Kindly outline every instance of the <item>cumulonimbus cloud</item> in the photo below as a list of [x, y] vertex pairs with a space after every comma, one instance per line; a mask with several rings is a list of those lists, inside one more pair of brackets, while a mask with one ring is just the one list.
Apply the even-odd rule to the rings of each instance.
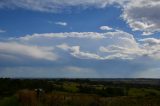
[[130, 34], [122, 31], [118, 31], [112, 32], [101, 33], [93, 32], [80, 32], [60, 33], [51, 33], [37, 34], [29, 35], [15, 39], [11, 39], [13, 40], [17, 40], [21, 42], [29, 43], [29, 44], [34, 42], [40, 43], [41, 41], [46, 42], [47, 46], [49, 44], [50, 46], [57, 47], [67, 52], [72, 56], [82, 59], [94, 59], [98, 60], [117, 59], [115, 58], [122, 59], [136, 59], [136, 58], [145, 56], [149, 58], [158, 59], [160, 59], [160, 56], [157, 56], [160, 54], [159, 50], [160, 46], [159, 39], [153, 38], [148, 38], [136, 40], [134, 39], [133, 35]]
[[[24, 73], [30, 72], [33, 72], [30, 70], [36, 70], [34, 75], [35, 76], [46, 76], [50, 77], [57, 76], [61, 76], [66, 77], [70, 72], [69, 76], [75, 76], [79, 73], [82, 73], [81, 76], [86, 73], [90, 74], [88, 77], [91, 75], [91, 77], [100, 75], [104, 77], [121, 77], [126, 75], [135, 77], [134, 75], [138, 76], [138, 74], [145, 70], [149, 67], [151, 69], [150, 73], [155, 66], [159, 70], [160, 50], [160, 39], [153, 38], [135, 39], [133, 35], [123, 31], [115, 31], [111, 32], [102, 33], [94, 32], [79, 32], [57, 33], [49, 33], [39, 34], [27, 35], [23, 37], [9, 39], [8, 41], [0, 42], [0, 60], [4, 60], [0, 62], [2, 72], [0, 72], [2, 76], [8, 76], [15, 77], [18, 75], [14, 73], [23, 73], [23, 71], [26, 70]], [[25, 67], [23, 68], [14, 68], [19, 71], [13, 71], [9, 64], [9, 68], [2, 65], [10, 63], [12, 66], [19, 67]], [[137, 66], [139, 72], [137, 72], [133, 69], [129, 68]], [[116, 69], [113, 69], [113, 65], [118, 65]], [[35, 75], [39, 73], [39, 69], [42, 72], [41, 75]], [[99, 67], [102, 71], [106, 71], [103, 73], [99, 72]], [[118, 70], [122, 68], [126, 73]], [[49, 67], [45, 67], [44, 62]], [[19, 61], [18, 59], [22, 59], [24, 61]], [[32, 64], [36, 66], [37, 67], [32, 67]], [[80, 69], [87, 70], [84, 72]], [[108, 72], [105, 68], [109, 68]], [[117, 72], [122, 74], [114, 74]], [[97, 65], [94, 66], [92, 62]], [[113, 74], [111, 70], [115, 71]], [[115, 64], [112, 64], [114, 60]], [[28, 62], [32, 62], [29, 65]], [[30, 66], [32, 68], [26, 68]], [[42, 66], [44, 68], [38, 68]], [[23, 75], [24, 76], [30, 76], [28, 75]], [[43, 75], [42, 73], [47, 73]], [[117, 63], [115, 62], [120, 61]]]

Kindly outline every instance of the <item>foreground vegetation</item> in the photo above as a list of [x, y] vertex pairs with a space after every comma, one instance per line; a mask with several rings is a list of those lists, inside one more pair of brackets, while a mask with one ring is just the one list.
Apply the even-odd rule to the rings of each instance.
[[160, 106], [160, 81], [158, 80], [155, 81], [149, 80], [149, 83], [139, 83], [140, 82], [144, 82], [140, 79], [137, 84], [137, 82], [132, 81], [128, 80], [119, 81], [118, 79], [116, 80], [105, 80], [77, 79], [25, 79], [0, 79], [0, 106]]

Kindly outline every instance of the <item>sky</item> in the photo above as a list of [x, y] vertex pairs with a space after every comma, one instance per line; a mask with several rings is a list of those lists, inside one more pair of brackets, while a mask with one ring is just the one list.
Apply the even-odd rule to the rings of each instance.
[[160, 12], [160, 1], [156, 0], [0, 0], [0, 77], [6, 78], [160, 78]]

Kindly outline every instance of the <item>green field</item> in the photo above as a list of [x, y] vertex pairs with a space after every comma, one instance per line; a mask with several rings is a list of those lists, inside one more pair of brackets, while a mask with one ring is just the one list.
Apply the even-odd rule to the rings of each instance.
[[[142, 84], [132, 83], [124, 81], [121, 82], [117, 81], [96, 81], [80, 79], [71, 79], [73, 80], [65, 79], [0, 79], [0, 85], [1, 83], [0, 92], [0, 106], [160, 106], [160, 88], [158, 84], [154, 85], [150, 84]], [[40, 89], [42, 90], [38, 92], [34, 89]]]

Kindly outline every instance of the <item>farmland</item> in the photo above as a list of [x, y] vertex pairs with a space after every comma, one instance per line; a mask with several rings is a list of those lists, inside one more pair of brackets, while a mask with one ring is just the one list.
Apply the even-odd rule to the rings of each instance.
[[159, 106], [160, 104], [160, 80], [158, 79], [10, 79], [2, 78], [4, 79], [0, 79], [0, 106]]

